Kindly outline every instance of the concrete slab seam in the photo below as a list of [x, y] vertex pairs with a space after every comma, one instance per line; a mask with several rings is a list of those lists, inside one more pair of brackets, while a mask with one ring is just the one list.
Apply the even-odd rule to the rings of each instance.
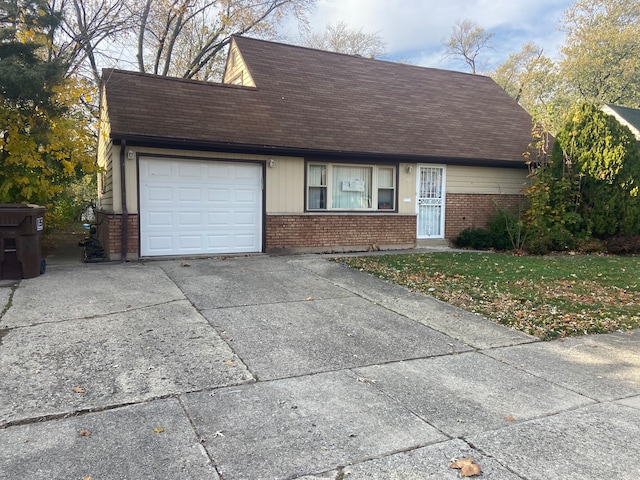
[[215, 460], [204, 446], [204, 443], [206, 443], [206, 439], [201, 434], [192, 418], [182, 400], [182, 393], [176, 396], [178, 402], [190, 424], [196, 438], [197, 438], [201, 452], [208, 460], [210, 464], [214, 469], [220, 479], [223, 479], [222, 475]]
[[184, 409], [179, 397], [185, 394], [199, 393], [208, 391], [212, 392], [236, 386], [255, 384], [255, 380], [251, 379], [250, 380], [238, 383], [213, 388], [209, 387], [198, 389], [188, 390], [178, 393], [172, 393], [164, 395], [160, 395], [138, 401], [126, 402], [96, 407], [82, 408], [69, 412], [60, 413], [22, 419], [14, 421], [9, 421], [0, 425], [0, 430], [11, 427], [51, 421], [81, 416], [87, 414], [103, 412], [130, 406], [147, 404], [156, 401], [172, 398], [176, 398]]
[[[376, 386], [376, 382], [366, 378], [358, 376], [352, 369], [348, 369], [348, 372], [359, 382], [369, 385], [382, 395], [391, 401], [409, 412], [415, 417], [435, 430], [447, 438], [445, 441], [449, 441], [455, 438], [448, 434], [446, 432], [434, 425], [410, 407], [401, 402], [400, 400], [381, 389]], [[406, 449], [401, 450], [391, 454], [404, 453], [430, 445], [441, 443], [439, 440], [435, 442], [416, 446]], [[387, 364], [398, 363], [403, 363], [404, 361], [397, 361], [393, 362], [387, 362]], [[389, 455], [382, 455], [377, 458], [383, 458]], [[356, 367], [359, 368], [367, 368], [365, 367]]]
[[[484, 457], [491, 459], [500, 465], [508, 471], [519, 478], [523, 480], [527, 480], [527, 478], [522, 476], [507, 464], [502, 462], [497, 458], [493, 455], [487, 452], [483, 449], [477, 446], [465, 438], [460, 438], [460, 440], [467, 444], [471, 449], [480, 453]], [[509, 428], [508, 426], [504, 428]]]
[[[255, 303], [249, 303], [237, 305], [226, 305], [211, 307], [200, 309], [194, 306], [198, 312], [223, 310], [230, 309], [235, 309], [245, 307], [257, 307], [265, 305], [277, 305], [300, 304], [306, 303], [310, 300], [304, 299], [302, 300], [282, 300], [265, 302]], [[332, 300], [341, 300], [345, 298], [344, 296], [325, 296], [322, 298], [312, 300], [317, 302]], [[369, 301], [369, 299], [356, 294], [350, 297], [359, 297]], [[387, 308], [387, 310], [391, 310]]]
[[[153, 304], [136, 307], [128, 309], [110, 311], [105, 313], [101, 313], [93, 315], [69, 318], [65, 318], [60, 320], [51, 320], [32, 323], [30, 324], [11, 327], [12, 329], [27, 328], [43, 325], [54, 324], [59, 324], [72, 321], [97, 319], [111, 316], [121, 314], [145, 310], [184, 301], [189, 299], [183, 298], [185, 299], [175, 299]], [[3, 318], [0, 315], [0, 320]]]
[[237, 308], [235, 307], [221, 307], [218, 309], [206, 309], [200, 310], [187, 298], [189, 302], [193, 307], [198, 315], [200, 315], [205, 322], [213, 329], [222, 341], [226, 344], [236, 357], [240, 360], [254, 380], [252, 381], [245, 382], [245, 384], [254, 383], [260, 381], [258, 374], [251, 369], [248, 362], [240, 355], [227, 340], [228, 335], [225, 334], [225, 330], [220, 331], [213, 323], [208, 320], [208, 318], [201, 312], [210, 311], [214, 311], [219, 310], [223, 308]]
[[163, 396], [140, 402], [127, 402], [118, 404], [74, 410], [75, 411], [56, 414], [44, 415], [36, 417], [26, 418], [14, 421], [9, 421], [3, 424], [0, 424], [0, 430], [12, 427], [46, 422], [59, 420], [76, 417], [80, 417], [86, 414], [97, 413], [108, 411], [129, 406], [147, 403], [151, 401], [174, 397], [177, 396], [174, 394]]
[[0, 320], [11, 307], [13, 303], [13, 299], [15, 292], [17, 289], [20, 283], [16, 283], [10, 286], [11, 289], [7, 302], [0, 313]]

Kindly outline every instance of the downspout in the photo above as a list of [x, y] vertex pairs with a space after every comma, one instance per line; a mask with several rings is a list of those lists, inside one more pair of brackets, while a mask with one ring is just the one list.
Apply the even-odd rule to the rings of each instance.
[[126, 157], [126, 140], [122, 140], [120, 151], [120, 180], [122, 208], [122, 225], [121, 230], [122, 234], [121, 245], [121, 262], [127, 262], [128, 228], [128, 217], [126, 193], [125, 163]]

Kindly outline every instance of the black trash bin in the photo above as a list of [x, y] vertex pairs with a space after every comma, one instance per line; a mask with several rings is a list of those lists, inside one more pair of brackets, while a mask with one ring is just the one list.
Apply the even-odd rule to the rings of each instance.
[[45, 271], [46, 264], [42, 254], [41, 238], [44, 225], [44, 218], [45, 208], [37, 205], [15, 204], [0, 204], [0, 279], [19, 279], [36, 277]]

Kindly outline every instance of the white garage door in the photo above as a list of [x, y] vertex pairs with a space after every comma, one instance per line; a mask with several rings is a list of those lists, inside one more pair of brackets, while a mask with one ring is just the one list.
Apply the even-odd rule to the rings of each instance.
[[139, 162], [140, 202], [140, 232], [141, 256], [183, 255], [260, 252], [262, 248], [262, 167], [258, 164], [175, 159], [141, 158]]

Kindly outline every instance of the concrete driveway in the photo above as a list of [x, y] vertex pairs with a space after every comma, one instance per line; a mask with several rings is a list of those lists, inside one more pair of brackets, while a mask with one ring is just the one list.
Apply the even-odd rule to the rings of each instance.
[[321, 256], [276, 257], [250, 256], [199, 260], [90, 265], [58, 260], [39, 278], [0, 284], [0, 478], [5, 479], [453, 479], [462, 478], [460, 471], [449, 468], [453, 460], [470, 457], [481, 467], [481, 479], [640, 479], [640, 333], [600, 335], [545, 343], [432, 299], [350, 269]]

